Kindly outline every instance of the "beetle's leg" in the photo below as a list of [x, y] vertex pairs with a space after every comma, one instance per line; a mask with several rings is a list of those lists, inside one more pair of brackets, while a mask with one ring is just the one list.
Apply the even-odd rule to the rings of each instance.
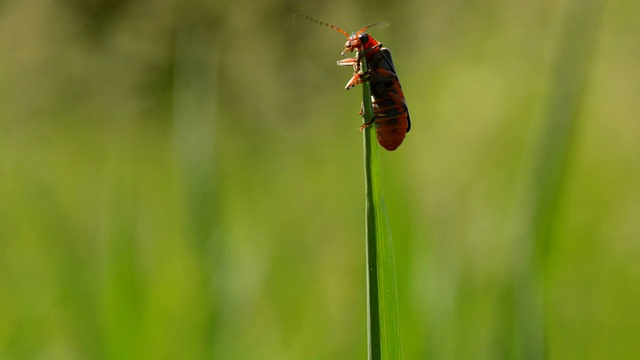
[[[348, 90], [352, 88], [357, 85], [359, 85], [370, 80], [372, 76], [379, 80], [388, 80], [389, 78], [376, 74], [371, 70], [363, 72], [356, 72], [351, 79], [350, 79], [345, 87]], [[393, 74], [392, 71], [388, 73]], [[395, 78], [395, 76], [391, 78]]]
[[349, 90], [357, 85], [361, 84], [367, 80], [367, 79], [364, 78], [364, 74], [360, 72], [358, 72], [354, 74], [345, 87], [345, 89]]
[[336, 61], [339, 66], [353, 66], [355, 72], [360, 72], [360, 68], [361, 62], [364, 56], [365, 52], [359, 51], [358, 51], [356, 57], [348, 58]]
[[375, 114], [371, 119], [362, 124], [359, 128], [360, 131], [362, 131], [370, 125], [374, 123], [375, 121]]
[[357, 57], [352, 57], [354, 58], [350, 58], [342, 59], [337, 61], [337, 65], [342, 66], [354, 66], [359, 63], [359, 58]]
[[[362, 131], [370, 125], [375, 122], [375, 115], [373, 114], [371, 119], [362, 124], [359, 128], [360, 131]], [[364, 114], [364, 103], [361, 103], [361, 108], [359, 112], [359, 115], [363, 116]]]
[[372, 124], [375, 122], [375, 117], [372, 117], [372, 119], [364, 123], [359, 127], [359, 131], [362, 131], [367, 128]]

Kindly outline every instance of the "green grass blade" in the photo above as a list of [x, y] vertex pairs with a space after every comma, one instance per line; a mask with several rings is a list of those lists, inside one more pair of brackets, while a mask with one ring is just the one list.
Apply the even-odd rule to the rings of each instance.
[[[381, 189], [379, 161], [378, 154], [379, 148], [376, 142], [375, 126], [366, 127], [363, 133], [365, 173], [366, 209], [367, 272], [368, 337], [369, 349], [369, 359], [373, 360], [382, 359], [402, 359], [402, 350], [399, 332], [397, 291], [395, 262], [387, 214]], [[370, 86], [368, 82], [363, 85], [363, 114], [364, 122], [373, 117]], [[367, 70], [364, 60], [362, 66], [363, 71]]]

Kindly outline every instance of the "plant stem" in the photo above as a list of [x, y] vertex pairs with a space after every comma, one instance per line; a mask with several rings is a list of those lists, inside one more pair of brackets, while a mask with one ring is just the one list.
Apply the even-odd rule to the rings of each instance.
[[[378, 278], [377, 239], [378, 227], [375, 210], [376, 206], [374, 194], [373, 176], [375, 175], [373, 169], [373, 154], [375, 143], [373, 139], [374, 133], [374, 124], [363, 129], [364, 145], [365, 183], [366, 203], [366, 230], [367, 252], [367, 297], [368, 319], [368, 338], [369, 360], [381, 360], [380, 318], [379, 303]], [[373, 118], [373, 112], [369, 82], [362, 83], [363, 93], [363, 123]], [[366, 61], [363, 59], [361, 62], [362, 71], [367, 71]]]

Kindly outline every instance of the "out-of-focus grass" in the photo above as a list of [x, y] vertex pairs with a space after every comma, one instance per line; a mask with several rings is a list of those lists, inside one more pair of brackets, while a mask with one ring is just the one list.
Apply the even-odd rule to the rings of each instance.
[[514, 358], [529, 359], [549, 358], [548, 334], [550, 327], [547, 320], [548, 303], [552, 296], [549, 284], [553, 278], [551, 257], [556, 241], [554, 233], [557, 223], [558, 209], [565, 193], [567, 169], [572, 165], [574, 142], [581, 125], [580, 114], [589, 80], [590, 70], [603, 8], [600, 1], [570, 2], [564, 14], [556, 47], [546, 103], [546, 124], [539, 142], [536, 158], [532, 172], [532, 183], [528, 193], [530, 220], [521, 229], [521, 239], [518, 256], [520, 264], [515, 270], [514, 280], [515, 309], [514, 320]]
[[[82, 13], [57, 3], [25, 1], [3, 3], [0, 18], [0, 233], [0, 358], [204, 358], [237, 359], [365, 358], [366, 346], [361, 159], [358, 115], [359, 94], [343, 92], [345, 73], [334, 65], [344, 40], [332, 32], [289, 26], [291, 13], [308, 13], [350, 29], [385, 19], [393, 25], [373, 34], [392, 50], [415, 126], [401, 147], [392, 154], [382, 153], [385, 193], [396, 249], [404, 358], [495, 358], [509, 354], [513, 312], [509, 298], [520, 232], [530, 210], [526, 196], [555, 75], [551, 65], [558, 43], [563, 4], [489, 1], [477, 4], [324, 3], [297, 10], [282, 2], [223, 2], [207, 5], [164, 1], [125, 4], [100, 22], [100, 32], [88, 31]], [[637, 33], [637, 1], [607, 2], [597, 32], [570, 162], [565, 169], [565, 189], [554, 216], [553, 245], [548, 262], [548, 354], [561, 359], [637, 358], [638, 282], [640, 183]]]

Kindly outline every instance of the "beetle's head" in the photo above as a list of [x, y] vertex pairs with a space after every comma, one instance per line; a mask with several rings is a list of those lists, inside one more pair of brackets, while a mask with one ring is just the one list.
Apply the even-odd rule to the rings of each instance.
[[362, 51], [368, 49], [375, 46], [380, 43], [372, 37], [363, 31], [373, 25], [368, 25], [368, 26], [349, 36], [345, 44], [345, 47], [341, 55], [355, 51], [353, 50]]

